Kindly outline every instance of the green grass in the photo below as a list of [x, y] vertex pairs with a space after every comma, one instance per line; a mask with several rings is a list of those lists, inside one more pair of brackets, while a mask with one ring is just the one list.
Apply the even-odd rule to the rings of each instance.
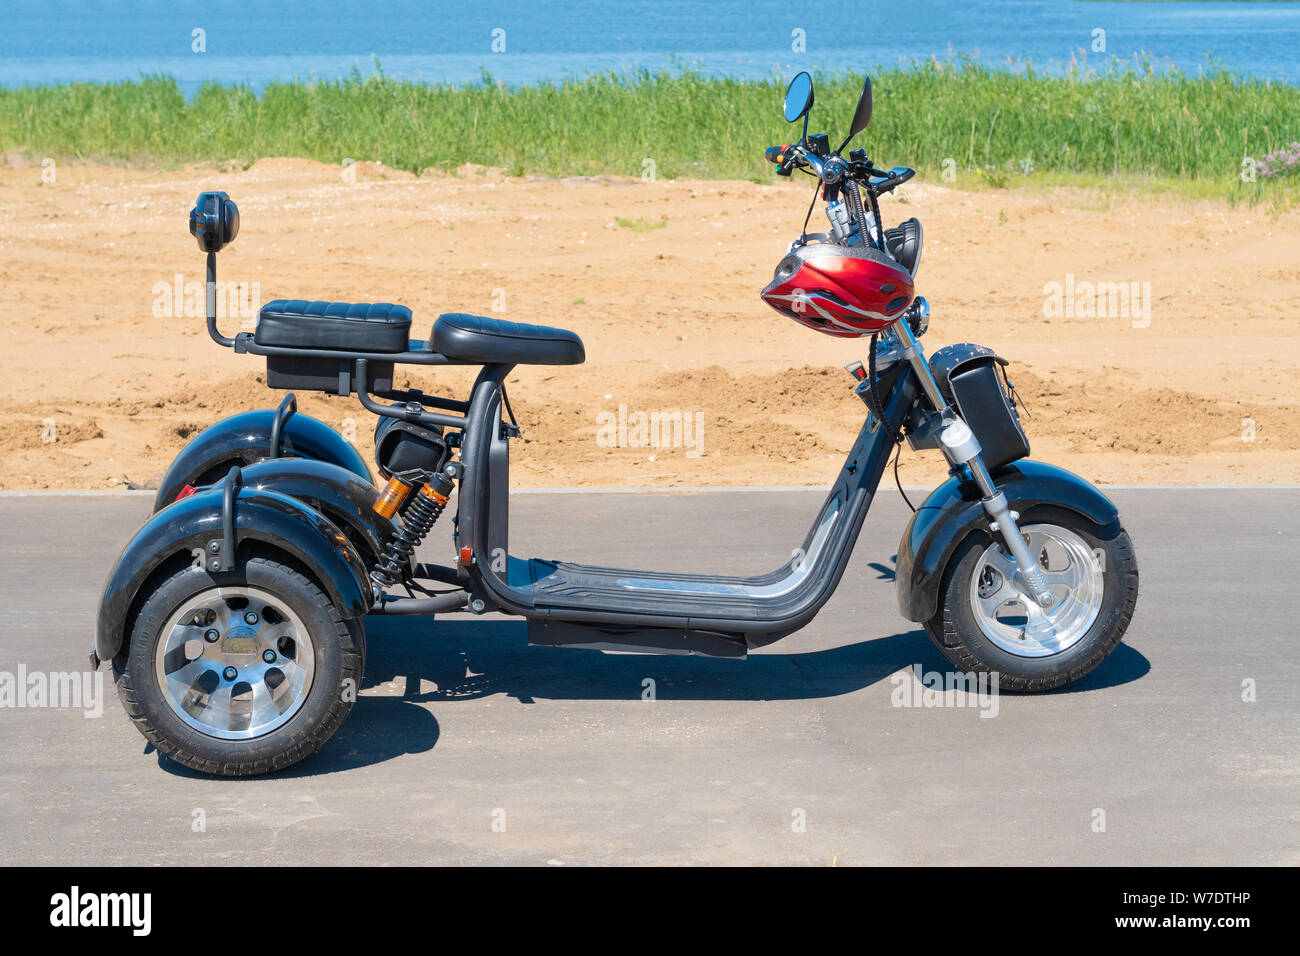
[[635, 219], [620, 217], [616, 220], [618, 227], [629, 229], [634, 232], [647, 232], [668, 226], [666, 217], [658, 220], [648, 220], [642, 217], [638, 217]]
[[[772, 179], [762, 148], [798, 135], [779, 118], [783, 83], [707, 77], [688, 72], [612, 76], [507, 89], [487, 76], [472, 86], [424, 85], [375, 75], [330, 82], [272, 84], [259, 96], [245, 88], [207, 85], [188, 103], [171, 78], [0, 90], [0, 148], [59, 158], [155, 163], [252, 161], [265, 156], [298, 156], [329, 162], [372, 160], [405, 170], [451, 169], [468, 162], [500, 167], [513, 175], [592, 175]], [[871, 128], [858, 140], [879, 164], [904, 164], [938, 178], [948, 165], [960, 183], [1000, 188], [1030, 180], [1156, 180], [1194, 183], [1239, 196], [1264, 189], [1267, 184], [1242, 185], [1239, 178], [1243, 156], [1259, 156], [1300, 139], [1300, 88], [1212, 71], [1188, 76], [1139, 64], [1097, 75], [1079, 69], [1064, 76], [994, 71], [964, 60], [875, 73], [875, 114]], [[819, 77], [811, 130], [841, 133], [856, 99], [861, 80], [842, 75]]]

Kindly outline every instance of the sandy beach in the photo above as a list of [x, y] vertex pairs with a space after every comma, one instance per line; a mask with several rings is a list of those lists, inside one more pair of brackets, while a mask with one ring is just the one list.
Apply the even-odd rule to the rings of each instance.
[[[226, 414], [278, 403], [260, 360], [219, 348], [208, 339], [191, 294], [203, 278], [203, 258], [187, 231], [186, 213], [201, 189], [225, 189], [241, 206], [242, 233], [220, 259], [220, 281], [234, 284], [222, 329], [251, 328], [257, 304], [281, 297], [405, 303], [416, 313], [412, 336], [423, 338], [439, 312], [463, 311], [571, 328], [586, 342], [587, 364], [571, 368], [518, 368], [509, 389], [524, 434], [511, 463], [518, 487], [820, 484], [834, 473], [864, 414], [842, 365], [865, 357], [865, 343], [821, 336], [775, 314], [756, 296], [803, 220], [811, 184], [514, 178], [480, 168], [420, 177], [364, 163], [350, 172], [306, 160], [264, 159], [245, 169], [204, 166], [170, 170], [62, 165], [44, 182], [41, 166], [12, 159], [0, 169], [0, 287], [5, 345], [0, 362], [0, 488], [34, 489], [150, 487], [190, 436]], [[1300, 213], [1064, 187], [969, 191], [919, 182], [884, 207], [889, 222], [918, 215], [927, 231], [918, 287], [934, 308], [926, 347], [973, 340], [999, 349], [1026, 407], [1033, 454], [1101, 482], [1300, 482]], [[373, 420], [355, 400], [300, 393], [300, 409], [340, 429], [368, 458]], [[637, 445], [636, 414], [658, 412], [692, 423], [677, 448]], [[474, 370], [405, 368], [398, 376], [424, 389], [462, 396]], [[936, 483], [945, 471], [939, 456], [903, 451], [900, 474], [907, 484]], [[609, 423], [631, 418], [628, 442], [611, 445]]]

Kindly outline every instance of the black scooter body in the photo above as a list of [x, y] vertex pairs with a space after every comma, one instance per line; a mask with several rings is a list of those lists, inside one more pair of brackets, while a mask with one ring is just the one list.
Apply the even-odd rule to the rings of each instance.
[[[806, 625], [829, 599], [841, 577], [894, 446], [889, 434], [868, 416], [807, 536], [791, 561], [767, 574], [745, 577], [721, 575], [704, 576], [593, 567], [540, 559], [523, 560], [510, 556], [507, 535], [508, 442], [493, 425], [499, 418], [499, 388], [510, 366], [488, 366], [474, 389], [461, 456], [465, 474], [461, 487], [457, 542], [475, 557], [463, 570], [472, 597], [494, 608], [529, 618], [529, 642], [546, 645], [566, 645], [743, 657], [749, 648], [766, 645]], [[917, 390], [909, 374], [896, 375], [884, 410], [895, 433], [916, 400]]]
[[[278, 548], [309, 567], [347, 616], [375, 613], [503, 612], [527, 618], [531, 643], [738, 657], [804, 627], [830, 598], [841, 578], [899, 433], [925, 415], [922, 384], [909, 364], [898, 362], [872, 380], [883, 423], [869, 414], [797, 556], [771, 572], [755, 576], [693, 575], [592, 567], [557, 560], [513, 557], [509, 550], [509, 442], [518, 432], [504, 396], [505, 380], [517, 363], [572, 364], [583, 356], [582, 342], [571, 332], [455, 314], [438, 319], [428, 341], [410, 340], [406, 351], [367, 352], [314, 345], [311, 322], [300, 325], [302, 341], [270, 343], [247, 331], [228, 339], [218, 332], [211, 301], [207, 325], [212, 339], [238, 353], [261, 355], [281, 368], [309, 367], [330, 394], [355, 395], [374, 414], [444, 430], [460, 455], [447, 471], [459, 481], [453, 566], [424, 565], [407, 558], [408, 580], [431, 579], [458, 590], [425, 598], [396, 599], [375, 584], [375, 569], [404, 526], [375, 513], [371, 471], [353, 448], [324, 423], [297, 413], [292, 394], [276, 409], [241, 413], [202, 431], [173, 462], [157, 495], [158, 513], [127, 546], [110, 576], [100, 614], [96, 653], [101, 661], [117, 653], [138, 595], [155, 569], [211, 546], [215, 532], [225, 529], [218, 574], [247, 542]], [[966, 475], [950, 479], [932, 493], [904, 532], [896, 578], [900, 610], [912, 621], [933, 617], [944, 567], [962, 539], [990, 527], [979, 491]], [[996, 480], [1013, 506], [1023, 509], [1043, 500], [1075, 510], [1102, 526], [1116, 520], [1115, 507], [1089, 483], [1058, 468], [1024, 460], [1000, 470]], [[482, 365], [468, 401], [392, 389], [392, 366]], [[176, 501], [188, 487], [218, 480], [222, 482]], [[208, 250], [208, 278], [215, 284], [215, 251]]]
[[[911, 179], [913, 169], [878, 170], [861, 148], [842, 153], [872, 114], [870, 81], [865, 81], [847, 139], [833, 151], [826, 135], [807, 135], [813, 80], [801, 72], [786, 91], [785, 118], [805, 121], [801, 141], [767, 151], [782, 176], [802, 169], [818, 178], [831, 232], [798, 236], [782, 262], [815, 252], [836, 268], [802, 271], [798, 283], [763, 296], [782, 315], [831, 334], [870, 339], [868, 361], [847, 367], [869, 412], [810, 529], [790, 560], [766, 574], [741, 576], [618, 569], [511, 555], [509, 528], [510, 441], [521, 434], [504, 384], [515, 366], [579, 364], [586, 358], [582, 340], [572, 331], [461, 313], [439, 315], [426, 339], [411, 339], [412, 310], [394, 303], [278, 299], [261, 308], [256, 329], [227, 337], [217, 329], [216, 256], [239, 233], [239, 212], [226, 193], [201, 193], [189, 225], [206, 257], [206, 328], [216, 344], [266, 359], [268, 386], [352, 396], [380, 419], [375, 445], [382, 490], [353, 448], [322, 423], [298, 414], [293, 394], [276, 409], [237, 415], [202, 432], [171, 465], [158, 493], [155, 514], [124, 549], [106, 582], [91, 665], [112, 659], [129, 716], [158, 750], [201, 772], [238, 776], [281, 770], [324, 745], [349, 710], [364, 666], [364, 614], [501, 613], [523, 617], [531, 644], [740, 658], [809, 624], [837, 588], [891, 455], [899, 442], [942, 451], [952, 476], [928, 497], [903, 534], [895, 577], [900, 610], [926, 627], [944, 657], [963, 672], [990, 671], [1011, 690], [1050, 691], [1092, 670], [1121, 640], [1136, 602], [1138, 567], [1113, 505], [1087, 481], [1032, 460], [1003, 359], [980, 345], [952, 345], [928, 359], [919, 339], [929, 327], [929, 303], [914, 292], [922, 239], [919, 221], [886, 231], [877, 199]], [[468, 399], [453, 399], [395, 386], [397, 366], [480, 366]], [[453, 565], [420, 564], [416, 552], [452, 507]], [[936, 636], [941, 587], [965, 575], [945, 592], [941, 635]], [[1046, 521], [1031, 513], [1042, 503], [1053, 506]]]

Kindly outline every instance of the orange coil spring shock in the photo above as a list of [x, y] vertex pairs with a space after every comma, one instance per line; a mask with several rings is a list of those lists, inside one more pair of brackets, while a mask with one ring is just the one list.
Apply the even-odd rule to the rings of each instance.
[[387, 519], [392, 519], [412, 489], [413, 485], [394, 474], [390, 478], [388, 482], [373, 505], [374, 512]]
[[402, 578], [415, 550], [441, 515], [454, 486], [452, 480], [443, 473], [431, 477], [423, 484], [404, 514], [404, 526], [389, 544], [381, 564], [372, 571], [371, 577], [381, 588], [391, 586]]

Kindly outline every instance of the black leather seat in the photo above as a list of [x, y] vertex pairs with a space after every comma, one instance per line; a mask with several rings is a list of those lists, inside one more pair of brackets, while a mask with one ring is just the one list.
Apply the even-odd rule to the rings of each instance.
[[568, 330], [509, 322], [493, 318], [459, 313], [449, 313], [439, 316], [433, 327], [429, 348], [451, 359], [476, 364], [574, 365], [585, 361], [585, 349], [579, 336]]
[[390, 303], [352, 303], [294, 300], [274, 300], [261, 308], [253, 340], [259, 345], [289, 348], [320, 349], [353, 352], [395, 353], [408, 351], [412, 312], [407, 307]]

